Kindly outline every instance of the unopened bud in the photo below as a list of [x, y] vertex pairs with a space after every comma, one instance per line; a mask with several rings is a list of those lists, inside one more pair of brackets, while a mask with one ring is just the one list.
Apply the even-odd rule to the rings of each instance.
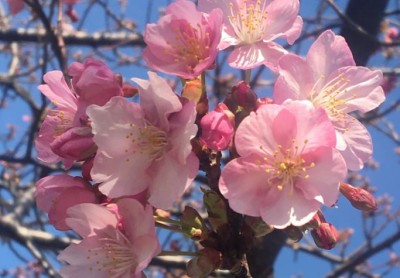
[[321, 223], [321, 225], [317, 228], [311, 230], [311, 234], [316, 245], [320, 248], [327, 249], [327, 250], [331, 249], [335, 246], [338, 241], [338, 233], [336, 229], [332, 224], [328, 223], [324, 222], [326, 223]]
[[122, 85], [122, 89], [124, 97], [132, 97], [138, 94], [138, 88], [129, 84], [125, 83]]
[[79, 16], [77, 12], [73, 9], [73, 5], [69, 5], [66, 11], [66, 14], [74, 24], [76, 22], [79, 20]]
[[218, 112], [221, 112], [225, 114], [231, 122], [233, 124], [234, 124], [235, 116], [224, 103], [219, 103], [214, 110]]
[[203, 115], [207, 113], [208, 109], [208, 101], [207, 96], [203, 93], [201, 80], [199, 79], [194, 79], [192, 80], [186, 81], [186, 82], [183, 88], [182, 95], [185, 98], [196, 103], [196, 110], [199, 115]]
[[235, 116], [235, 123], [237, 127], [243, 119], [248, 116], [251, 112], [255, 110], [257, 106], [257, 96], [245, 82], [241, 81], [238, 85], [233, 87], [231, 91], [225, 98], [224, 102], [227, 106], [233, 113]]
[[86, 127], [76, 127], [68, 130], [58, 137], [52, 142], [50, 146], [53, 152], [58, 155], [64, 158], [78, 161], [86, 159], [93, 155], [96, 151], [96, 146], [93, 141], [93, 136], [90, 128]]
[[253, 91], [248, 84], [243, 81], [242, 81], [237, 85], [232, 88], [232, 93], [237, 105], [243, 107], [243, 109], [251, 111], [255, 110], [257, 101], [257, 96]]
[[214, 110], [208, 113], [201, 119], [200, 124], [202, 132], [200, 139], [204, 143], [211, 149], [216, 151], [220, 151], [228, 148], [232, 140], [234, 133], [234, 124], [227, 114], [229, 115], [228, 110], [227, 112]]
[[349, 200], [353, 207], [363, 211], [373, 211], [377, 209], [377, 205], [376, 201], [374, 197], [371, 193], [364, 189], [355, 187], [350, 185], [346, 183], [341, 183], [340, 186], [340, 192]]

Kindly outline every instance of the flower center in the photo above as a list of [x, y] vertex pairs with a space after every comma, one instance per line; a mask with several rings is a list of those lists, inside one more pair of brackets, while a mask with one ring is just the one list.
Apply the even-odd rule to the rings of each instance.
[[193, 27], [189, 22], [184, 21], [179, 24], [179, 27], [174, 28], [175, 36], [175, 40], [173, 41], [167, 40], [166, 43], [171, 47], [166, 49], [165, 48], [166, 55], [173, 56], [175, 62], [180, 63], [184, 63], [189, 71], [192, 71], [199, 63], [204, 58], [209, 56], [209, 47], [211, 43], [210, 34], [208, 31], [204, 32], [202, 27], [197, 23], [197, 28]]
[[[152, 160], [156, 160], [161, 158], [165, 150], [168, 145], [167, 134], [162, 130], [158, 128], [147, 122], [145, 122], [144, 126], [137, 126], [133, 124], [129, 124], [132, 130], [125, 138], [131, 141], [131, 146], [130, 150], [126, 149], [125, 152], [127, 153], [132, 152], [132, 154], [138, 153], [142, 155], [144, 154], [148, 156]], [[129, 161], [129, 158], [126, 159]]]
[[67, 130], [72, 127], [72, 119], [70, 118], [70, 114], [65, 114], [65, 112], [64, 111], [52, 110], [49, 112], [49, 116], [51, 116], [55, 118], [58, 124], [54, 125], [54, 130], [53, 137], [54, 139], [59, 137], [61, 135]]
[[328, 114], [331, 120], [338, 123], [343, 128], [339, 128], [344, 132], [348, 129], [346, 127], [346, 123], [347, 117], [346, 108], [348, 108], [348, 102], [356, 97], [354, 94], [349, 94], [347, 90], [348, 85], [350, 80], [346, 78], [342, 73], [339, 76], [328, 83], [324, 85], [322, 89], [318, 89], [318, 87], [325, 78], [324, 76], [320, 77], [314, 86], [310, 95], [310, 101], [312, 101], [316, 107], [320, 107], [324, 109]]
[[137, 259], [132, 252], [129, 245], [125, 246], [113, 239], [107, 238], [102, 238], [98, 240], [103, 244], [101, 246], [90, 249], [88, 249], [89, 254], [86, 258], [88, 261], [89, 271], [98, 271], [100, 272], [107, 271], [110, 276], [108, 277], [119, 277], [124, 274], [129, 273], [136, 268], [137, 264]]
[[266, 30], [266, 20], [267, 16], [266, 5], [266, 0], [257, 0], [255, 4], [248, 4], [248, 0], [243, 0], [243, 3], [236, 7], [232, 1], [230, 4], [231, 15], [227, 16], [235, 33], [240, 40], [245, 44], [251, 44], [262, 40]]
[[[301, 155], [304, 148], [309, 141], [305, 140], [302, 149], [299, 150], [299, 148], [295, 143], [294, 138], [290, 147], [284, 150], [282, 145], [278, 145], [276, 149], [272, 155], [266, 153], [266, 156], [264, 157], [264, 161], [266, 165], [265, 171], [269, 177], [267, 181], [270, 186], [276, 186], [278, 190], [282, 191], [285, 186], [290, 186], [290, 195], [293, 191], [293, 186], [298, 179], [307, 179], [310, 177], [307, 173], [308, 169], [315, 167], [315, 163], [313, 162], [308, 163], [303, 159]], [[266, 151], [261, 145], [260, 148], [261, 150]]]

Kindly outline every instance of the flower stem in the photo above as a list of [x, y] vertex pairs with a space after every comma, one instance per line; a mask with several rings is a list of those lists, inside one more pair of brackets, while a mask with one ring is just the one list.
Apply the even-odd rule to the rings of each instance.
[[158, 222], [156, 222], [156, 227], [157, 227], [168, 230], [177, 232], [181, 233], [183, 232], [180, 226], [173, 225], [169, 225]]
[[180, 221], [169, 218], [156, 215], [154, 217], [155, 221], [160, 222], [168, 223], [180, 226]]
[[200, 255], [196, 252], [186, 251], [168, 251], [164, 250], [157, 256], [189, 256], [196, 257]]
[[251, 69], [247, 69], [249, 70], [246, 70], [245, 75], [245, 83], [249, 85], [251, 81]]
[[205, 73], [204, 71], [201, 75], [201, 81], [202, 93], [202, 97], [204, 97], [204, 95], [206, 92], [206, 82]]

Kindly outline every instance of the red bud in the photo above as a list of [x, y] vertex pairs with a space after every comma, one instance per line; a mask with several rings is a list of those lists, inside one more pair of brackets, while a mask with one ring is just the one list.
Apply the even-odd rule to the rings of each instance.
[[331, 249], [335, 246], [338, 241], [338, 233], [336, 229], [332, 224], [328, 223], [321, 223], [319, 227], [311, 230], [311, 234], [313, 238], [316, 245], [321, 248], [326, 249]]
[[346, 183], [341, 183], [340, 188], [340, 192], [349, 200], [353, 207], [363, 211], [373, 211], [377, 209], [377, 205], [376, 201], [374, 197], [371, 193], [364, 189], [355, 187], [350, 185]]

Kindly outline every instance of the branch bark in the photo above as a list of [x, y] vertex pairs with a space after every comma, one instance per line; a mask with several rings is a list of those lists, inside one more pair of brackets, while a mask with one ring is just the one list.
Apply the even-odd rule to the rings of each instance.
[[[76, 31], [78, 32], [63, 34], [63, 38], [66, 45], [71, 46], [84, 46], [93, 47], [116, 46], [120, 47], [125, 46], [136, 46], [141, 47], [146, 46], [141, 35], [137, 33], [115, 32], [97, 32], [89, 34], [81, 31]], [[48, 41], [48, 35], [44, 29], [24, 28], [26, 29], [21, 28], [17, 29], [0, 30], [0, 41], [4, 42], [41, 43]]]

